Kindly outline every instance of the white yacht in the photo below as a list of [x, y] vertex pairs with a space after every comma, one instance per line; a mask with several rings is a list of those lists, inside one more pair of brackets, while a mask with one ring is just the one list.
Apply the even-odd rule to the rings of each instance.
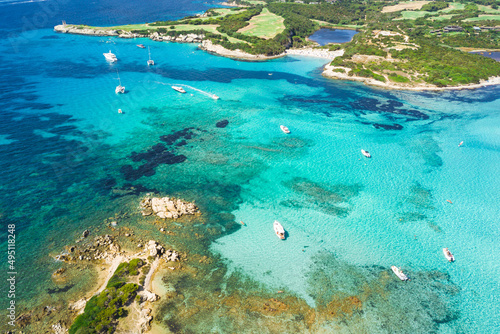
[[172, 86], [173, 89], [181, 93], [186, 93], [186, 92], [182, 87], [178, 86]]
[[455, 259], [453, 255], [449, 250], [448, 248], [443, 248], [443, 252], [446, 258], [449, 262], [451, 262], [455, 261]]
[[116, 62], [117, 60], [117, 58], [115, 54], [114, 54], [110, 51], [107, 53], [103, 53], [103, 54], [105, 58], [108, 62]]
[[409, 280], [409, 278], [403, 273], [401, 269], [395, 266], [391, 266], [392, 271], [393, 271], [400, 280], [405, 281]]
[[148, 59], [147, 64], [148, 66], [153, 65], [155, 64], [153, 60], [151, 58], [149, 45], [148, 47], [149, 61]]
[[283, 240], [284, 238], [285, 240], [285, 231], [283, 227], [278, 221], [274, 221], [273, 225], [274, 229], [275, 232], [278, 237]]
[[371, 158], [371, 155], [368, 151], [361, 149], [361, 153], [366, 157], [369, 158]]
[[281, 130], [286, 134], [289, 134], [290, 132], [290, 131], [286, 126], [282, 125], [280, 125]]

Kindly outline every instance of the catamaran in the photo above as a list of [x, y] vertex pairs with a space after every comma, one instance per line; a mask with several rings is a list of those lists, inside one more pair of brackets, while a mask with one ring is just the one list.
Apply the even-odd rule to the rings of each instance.
[[147, 65], [150, 66], [150, 65], [154, 65], [154, 61], [151, 59], [150, 50], [149, 46], [148, 45], [148, 50], [149, 60], [147, 61]]
[[125, 87], [121, 85], [121, 81], [117, 70], [118, 79], [119, 81], [119, 85], [115, 88], [115, 92], [116, 94], [120, 93], [124, 93], [125, 91]]

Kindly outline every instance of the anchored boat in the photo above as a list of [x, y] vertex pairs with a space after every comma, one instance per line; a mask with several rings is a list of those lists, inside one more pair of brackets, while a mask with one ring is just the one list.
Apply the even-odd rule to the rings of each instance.
[[451, 262], [455, 261], [455, 259], [453, 255], [449, 250], [448, 248], [443, 248], [443, 252], [446, 258], [449, 262]]
[[369, 158], [371, 158], [371, 155], [368, 151], [361, 149], [361, 153], [366, 157]]
[[403, 273], [401, 269], [395, 266], [391, 266], [392, 271], [393, 271], [400, 280], [405, 281], [409, 280], [409, 278]]
[[281, 130], [286, 134], [289, 134], [290, 132], [290, 131], [286, 126], [282, 125], [280, 125]]
[[285, 239], [285, 231], [282, 225], [276, 220], [273, 224], [274, 230], [277, 236], [281, 239]]
[[108, 62], [116, 62], [117, 60], [117, 58], [115, 54], [114, 54], [110, 51], [107, 53], [103, 53], [103, 54], [105, 58]]

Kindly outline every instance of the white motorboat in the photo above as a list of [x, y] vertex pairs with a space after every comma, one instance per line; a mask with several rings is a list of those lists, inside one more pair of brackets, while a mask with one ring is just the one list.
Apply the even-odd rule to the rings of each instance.
[[103, 54], [105, 58], [108, 62], [116, 62], [117, 60], [117, 58], [115, 54], [114, 54], [110, 51], [107, 53], [103, 53]]
[[213, 94], [212, 93], [212, 97], [214, 100], [218, 100], [219, 98], [217, 95]]
[[278, 221], [274, 221], [273, 225], [274, 229], [275, 232], [278, 237], [283, 240], [284, 238], [285, 240], [285, 231], [283, 227]]
[[138, 44], [137, 47], [144, 49], [146, 47], [142, 44]]
[[369, 158], [371, 158], [371, 155], [368, 151], [361, 149], [361, 153], [366, 157]]
[[286, 134], [289, 134], [290, 132], [290, 131], [286, 126], [282, 125], [280, 125], [281, 130]]
[[181, 93], [186, 93], [186, 92], [182, 87], [178, 86], [172, 86], [173, 89]]
[[455, 261], [455, 259], [453, 255], [449, 250], [448, 248], [443, 248], [443, 252], [446, 258], [449, 262], [451, 262]]
[[147, 65], [150, 66], [150, 65], [154, 65], [154, 61], [151, 59], [150, 50], [149, 46], [148, 45], [148, 50], [149, 60], [147, 61]]
[[392, 271], [393, 271], [400, 280], [405, 281], [409, 280], [409, 278], [403, 273], [401, 269], [395, 266], [391, 266]]

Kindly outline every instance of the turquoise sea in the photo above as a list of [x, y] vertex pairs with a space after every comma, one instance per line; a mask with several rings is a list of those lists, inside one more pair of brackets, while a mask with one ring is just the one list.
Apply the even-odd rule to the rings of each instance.
[[[89, 228], [94, 233], [108, 233], [104, 221], [118, 213], [129, 212], [132, 218], [119, 222], [167, 244], [170, 240], [142, 221], [137, 209], [140, 198], [149, 191], [197, 202], [204, 215], [207, 229], [215, 226], [223, 232], [206, 247], [228, 272], [211, 283], [225, 287], [232, 272], [265, 290], [283, 290], [305, 301], [311, 307], [319, 307], [340, 296], [365, 296], [363, 309], [354, 316], [325, 322], [315, 333], [500, 333], [499, 241], [500, 145], [500, 87], [492, 86], [474, 90], [438, 92], [411, 92], [374, 89], [357, 83], [329, 80], [321, 77], [322, 59], [292, 56], [265, 62], [240, 62], [199, 51], [196, 45], [57, 34], [50, 28], [64, 18], [68, 23], [105, 24], [154, 21], [199, 13], [216, 4], [188, 1], [154, 9], [135, 10], [139, 5], [131, 1], [87, 5], [76, 1], [48, 2], [3, 2], [0, 44], [0, 222], [0, 238], [2, 282], [8, 278], [7, 247], [8, 225], [15, 224], [16, 246], [16, 302], [19, 314], [48, 303], [59, 304], [91, 284], [86, 276], [60, 287], [49, 278], [59, 266], [51, 256], [59, 253]], [[214, 323], [215, 319], [178, 332], [238, 332], [237, 324]], [[390, 271], [391, 264], [400, 266], [413, 280], [402, 283]], [[273, 234], [272, 222], [278, 219], [288, 233], [283, 242]], [[7, 313], [9, 284], [0, 285], [2, 315]], [[140, 43], [149, 46], [156, 66], [147, 67], [148, 52], [135, 46]], [[110, 66], [101, 54], [110, 50], [118, 56], [118, 62]], [[446, 246], [455, 254], [456, 262], [448, 264], [441, 251]], [[114, 93], [119, 77], [127, 92], [121, 96]], [[42, 16], [44, 4], [52, 4], [56, 14]], [[173, 84], [185, 87], [186, 95], [170, 89]], [[15, 24], [27, 21], [35, 22], [30, 29]], [[282, 123], [292, 131], [288, 136], [279, 130]], [[361, 155], [361, 148], [371, 152], [371, 160]], [[224, 129], [215, 125], [224, 119], [229, 123]], [[221, 99], [213, 100], [209, 94], [217, 94]], [[261, 333], [274, 332], [261, 327]], [[2, 322], [1, 328], [12, 329]]]

